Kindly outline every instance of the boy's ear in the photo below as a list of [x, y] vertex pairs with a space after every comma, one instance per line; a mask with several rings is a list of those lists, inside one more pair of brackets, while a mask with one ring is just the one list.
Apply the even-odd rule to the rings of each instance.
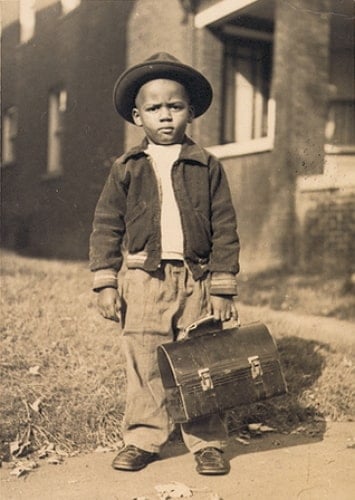
[[132, 111], [132, 117], [136, 126], [142, 127], [143, 125], [138, 108], [133, 108]]
[[195, 116], [194, 108], [191, 104], [189, 107], [189, 114], [188, 123], [192, 123], [193, 120]]

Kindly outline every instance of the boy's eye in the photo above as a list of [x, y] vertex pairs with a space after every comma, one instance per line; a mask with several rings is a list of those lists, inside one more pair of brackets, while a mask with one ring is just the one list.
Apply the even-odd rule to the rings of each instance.
[[178, 103], [175, 103], [170, 106], [171, 108], [171, 109], [175, 110], [179, 110], [183, 109], [183, 105]]
[[147, 111], [152, 112], [157, 111], [159, 108], [159, 106], [155, 105], [153, 106], [149, 106], [147, 107]]
[[[167, 105], [168, 108], [174, 111], [179, 111], [183, 109], [184, 109], [184, 105], [181, 103], [172, 103]], [[158, 112], [162, 107], [163, 106], [158, 104], [156, 105], [150, 105], [146, 107], [146, 111], [151, 113], [154, 112]]]

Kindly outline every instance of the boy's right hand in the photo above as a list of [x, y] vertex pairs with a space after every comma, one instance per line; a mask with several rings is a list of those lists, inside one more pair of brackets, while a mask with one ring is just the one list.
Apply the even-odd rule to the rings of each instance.
[[117, 289], [111, 287], [107, 287], [100, 290], [98, 294], [98, 298], [97, 302], [99, 311], [101, 315], [105, 318], [115, 321], [120, 322], [121, 318], [121, 299], [117, 290]]

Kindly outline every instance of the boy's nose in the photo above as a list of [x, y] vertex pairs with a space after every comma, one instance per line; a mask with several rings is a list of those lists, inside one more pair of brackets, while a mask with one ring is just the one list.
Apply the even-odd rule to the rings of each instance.
[[171, 120], [172, 116], [171, 111], [167, 106], [162, 106], [160, 110], [160, 120]]

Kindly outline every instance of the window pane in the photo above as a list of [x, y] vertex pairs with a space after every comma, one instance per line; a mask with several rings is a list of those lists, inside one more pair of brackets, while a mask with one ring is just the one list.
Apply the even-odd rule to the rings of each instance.
[[21, 29], [20, 40], [23, 43], [27, 42], [33, 37], [35, 28], [35, 0], [20, 0], [20, 5], [19, 16]]
[[225, 100], [224, 108], [225, 112], [223, 130], [223, 142], [236, 142], [240, 143], [267, 136], [268, 108], [270, 81], [271, 53], [270, 44], [245, 40], [230, 40], [227, 44], [224, 92]]
[[237, 71], [235, 77], [235, 90], [236, 94], [235, 99], [235, 142], [242, 142], [249, 140], [253, 137], [253, 123], [254, 101], [254, 88], [252, 74], [252, 66], [250, 60], [239, 59], [237, 65]]
[[355, 143], [355, 101], [351, 100], [342, 100], [338, 101], [334, 101], [330, 103], [328, 118], [326, 126], [326, 138], [328, 143], [339, 146], [354, 145]]
[[47, 169], [49, 173], [58, 173], [62, 171], [62, 158], [63, 136], [63, 114], [66, 110], [67, 93], [64, 89], [50, 93], [48, 107], [49, 107], [48, 114], [48, 146]]
[[78, 7], [81, 1], [82, 0], [61, 0], [62, 6], [62, 11], [64, 15], [66, 14], [77, 7]]
[[15, 143], [17, 136], [18, 123], [17, 110], [14, 106], [5, 111], [3, 116], [2, 133], [2, 163], [6, 164], [7, 163], [14, 162], [16, 159]]

